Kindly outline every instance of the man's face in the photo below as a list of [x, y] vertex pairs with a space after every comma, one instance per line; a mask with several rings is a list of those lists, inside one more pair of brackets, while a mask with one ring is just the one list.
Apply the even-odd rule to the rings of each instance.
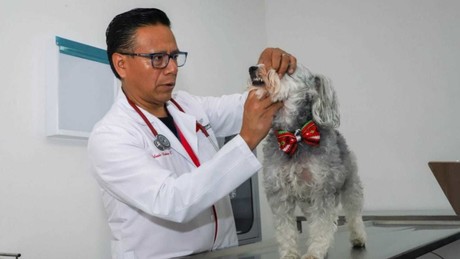
[[[158, 108], [163, 107], [166, 102], [171, 98], [172, 92], [175, 85], [178, 69], [176, 64], [172, 59], [165, 68], [161, 69], [153, 68], [150, 59], [142, 57], [137, 57], [125, 56], [125, 72], [122, 76], [123, 82], [123, 86], [129, 97], [142, 106], [147, 106], [144, 108]], [[170, 53], [179, 51], [173, 34], [169, 27], [162, 25], [152, 25], [150, 26], [142, 27], [138, 29], [135, 35], [135, 43], [133, 53], [154, 53], [163, 52]]]

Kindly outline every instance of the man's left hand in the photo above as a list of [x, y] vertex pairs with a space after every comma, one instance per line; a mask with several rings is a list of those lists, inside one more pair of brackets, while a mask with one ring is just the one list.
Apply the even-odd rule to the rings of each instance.
[[279, 74], [280, 78], [286, 73], [290, 75], [294, 73], [296, 69], [297, 61], [295, 57], [283, 50], [279, 48], [266, 48], [261, 54], [259, 58], [258, 64], [264, 64], [267, 70], [274, 69]]

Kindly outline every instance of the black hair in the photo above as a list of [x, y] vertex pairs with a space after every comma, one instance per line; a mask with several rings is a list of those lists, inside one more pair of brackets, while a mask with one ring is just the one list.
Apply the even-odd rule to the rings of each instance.
[[166, 14], [161, 10], [154, 8], [136, 8], [115, 16], [108, 26], [106, 32], [107, 54], [111, 68], [117, 78], [120, 79], [120, 77], [116, 71], [112, 61], [112, 55], [116, 52], [130, 52], [134, 46], [135, 40], [134, 36], [138, 28], [151, 25], [161, 24], [169, 27], [171, 26], [170, 21]]

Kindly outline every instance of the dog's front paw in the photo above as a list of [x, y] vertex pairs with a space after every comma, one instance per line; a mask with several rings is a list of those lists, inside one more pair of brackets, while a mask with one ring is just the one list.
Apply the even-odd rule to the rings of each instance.
[[350, 220], [349, 227], [350, 231], [350, 235], [349, 239], [354, 249], [355, 248], [364, 248], [367, 239], [367, 235], [366, 233], [364, 224], [361, 217], [359, 217], [355, 219], [357, 220]]
[[352, 230], [350, 234], [350, 241], [354, 249], [355, 248], [364, 248], [367, 238], [366, 231], [365, 233], [364, 228], [358, 228], [353, 230]]
[[304, 255], [300, 258], [303, 259], [321, 259], [312, 255]]
[[350, 240], [352, 244], [353, 248], [358, 248], [356, 249], [365, 248], [366, 239], [365, 241], [365, 239], [355, 238], [357, 239], [352, 239]]

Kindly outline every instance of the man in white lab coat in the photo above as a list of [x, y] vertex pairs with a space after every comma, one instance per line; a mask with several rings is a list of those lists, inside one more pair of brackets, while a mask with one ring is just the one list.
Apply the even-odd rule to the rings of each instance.
[[[164, 11], [152, 9], [135, 9], [116, 16], [107, 29], [107, 51], [112, 69], [122, 83], [122, 90], [113, 106], [103, 119], [96, 124], [90, 137], [88, 147], [91, 169], [101, 188], [103, 200], [112, 234], [112, 258], [122, 259], [171, 258], [238, 245], [231, 205], [228, 194], [259, 170], [261, 166], [252, 151], [268, 133], [273, 116], [283, 104], [270, 102], [269, 98], [258, 100], [252, 92], [218, 97], [197, 97], [182, 91], [173, 92], [179, 67], [185, 64], [187, 53], [179, 50], [170, 27], [170, 22]], [[258, 62], [275, 69], [281, 74], [295, 71], [296, 59], [280, 49], [268, 48], [262, 52]], [[238, 135], [218, 151], [216, 137]]]

